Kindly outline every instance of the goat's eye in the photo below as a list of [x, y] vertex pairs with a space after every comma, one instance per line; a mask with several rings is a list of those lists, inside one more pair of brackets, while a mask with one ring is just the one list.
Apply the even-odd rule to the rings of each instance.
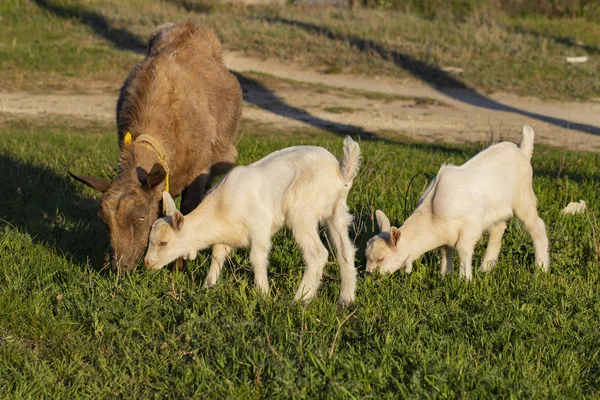
[[167, 244], [167, 242], [165, 241], [163, 241], [158, 244], [161, 246], [166, 246]]
[[145, 221], [147, 218], [147, 216], [145, 215], [143, 215], [139, 217], [139, 221]]
[[379, 258], [381, 259], [377, 259], [376, 262], [378, 263], [382, 263], [384, 260], [384, 258]]

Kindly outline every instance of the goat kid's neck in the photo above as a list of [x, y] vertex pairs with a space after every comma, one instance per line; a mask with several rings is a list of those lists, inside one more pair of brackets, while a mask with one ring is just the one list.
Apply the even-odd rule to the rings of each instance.
[[426, 252], [446, 244], [446, 238], [444, 226], [434, 219], [435, 217], [429, 210], [418, 208], [405, 222], [400, 228], [401, 235], [398, 244], [398, 250], [404, 257], [408, 256], [407, 262], [411, 262], [419, 258]]
[[192, 212], [184, 217], [184, 222], [180, 234], [181, 238], [190, 249], [198, 251], [205, 249], [219, 243], [234, 245], [236, 243], [228, 243], [231, 237], [235, 237], [229, 233], [233, 228], [228, 222], [225, 216], [220, 215], [218, 208], [218, 200], [209, 194], [203, 200]]

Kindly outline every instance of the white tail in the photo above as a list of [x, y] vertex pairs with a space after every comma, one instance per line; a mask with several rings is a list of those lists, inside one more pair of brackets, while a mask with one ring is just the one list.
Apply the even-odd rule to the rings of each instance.
[[532, 128], [528, 125], [524, 125], [522, 129], [522, 139], [520, 145], [521, 150], [530, 161], [533, 153], [534, 143], [534, 132]]
[[350, 136], [347, 136], [344, 140], [343, 144], [343, 148], [344, 154], [342, 162], [340, 168], [342, 176], [348, 181], [352, 181], [356, 176], [358, 172], [360, 165], [360, 150], [359, 146], [356, 142], [352, 140]]

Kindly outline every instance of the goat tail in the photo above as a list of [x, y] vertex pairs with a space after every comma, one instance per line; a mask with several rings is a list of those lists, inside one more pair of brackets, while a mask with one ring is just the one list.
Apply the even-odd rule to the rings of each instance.
[[534, 144], [534, 132], [532, 128], [528, 125], [524, 125], [522, 129], [522, 137], [520, 145], [521, 150], [528, 159], [531, 160], [533, 152]]
[[344, 153], [342, 162], [340, 166], [340, 170], [342, 175], [346, 181], [352, 181], [356, 176], [358, 172], [360, 165], [360, 148], [358, 144], [349, 136], [344, 139], [343, 146], [343, 151]]

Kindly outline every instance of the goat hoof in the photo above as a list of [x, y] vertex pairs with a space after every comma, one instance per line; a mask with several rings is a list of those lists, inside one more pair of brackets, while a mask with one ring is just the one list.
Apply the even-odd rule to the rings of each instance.
[[338, 302], [338, 309], [342, 310], [343, 309], [347, 308], [350, 304], [351, 305], [354, 299], [350, 298], [342, 297], [341, 296]]

